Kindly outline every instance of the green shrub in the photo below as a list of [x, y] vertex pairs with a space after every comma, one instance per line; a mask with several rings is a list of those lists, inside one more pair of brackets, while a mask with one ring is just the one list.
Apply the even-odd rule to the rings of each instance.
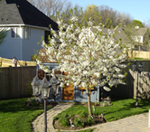
[[32, 106], [41, 106], [42, 105], [39, 100], [39, 99], [36, 98], [38, 97], [31, 97], [27, 99], [26, 104], [27, 106], [31, 105]]
[[76, 127], [83, 127], [84, 126], [84, 122], [82, 122], [79, 118], [75, 118], [74, 121], [75, 128]]
[[66, 118], [59, 118], [58, 122], [63, 126], [66, 127], [70, 125], [68, 119]]
[[88, 125], [91, 125], [95, 123], [95, 121], [90, 117], [92, 116], [88, 116], [88, 118], [86, 122], [84, 122]]

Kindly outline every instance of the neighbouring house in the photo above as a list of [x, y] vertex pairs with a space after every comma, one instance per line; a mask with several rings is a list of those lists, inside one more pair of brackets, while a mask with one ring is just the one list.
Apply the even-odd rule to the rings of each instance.
[[4, 41], [0, 46], [0, 57], [12, 59], [14, 57], [15, 57], [19, 60], [29, 61], [31, 60], [31, 56], [35, 54], [38, 49], [39, 51], [42, 47], [36, 44], [41, 41], [41, 36], [43, 36], [43, 38], [46, 42], [48, 39], [48, 34], [49, 36], [50, 32], [49, 24], [54, 30], [58, 30], [57, 26], [59, 26], [55, 22], [40, 11], [26, 0], [0, 0], [0, 29], [4, 29], [4, 28], [8, 30], [7, 35]]
[[119, 40], [124, 44], [127, 46], [130, 46], [128, 47], [132, 46], [132, 48], [134, 47], [130, 44], [132, 43], [128, 36], [127, 35], [124, 31], [124, 30], [121, 25], [119, 28], [117, 28], [115, 36], [114, 35], [115, 40]]
[[[127, 46], [130, 46], [131, 45], [131, 41], [124, 31], [122, 27], [122, 26], [118, 27], [115, 28], [117, 28], [114, 36], [114, 41], [120, 41]], [[105, 28], [104, 27], [102, 31], [104, 35], [107, 35], [110, 29], [111, 32], [111, 29]]]
[[[116, 41], [119, 40], [121, 40], [124, 45], [125, 43], [125, 45], [130, 47], [131, 48], [136, 50], [136, 49], [140, 50], [145, 46], [143, 45], [148, 44], [149, 39], [148, 30], [147, 28], [139, 28], [137, 25], [134, 29], [130, 29], [130, 31], [128, 28], [128, 33], [129, 31], [129, 34], [127, 34], [125, 31], [126, 29], [127, 31], [127, 29], [122, 27], [123, 26], [121, 26], [117, 28], [115, 33], [114, 38]], [[108, 30], [112, 31], [110, 29], [104, 28], [102, 31], [104, 35], [108, 34]], [[129, 35], [130, 34], [131, 35], [131, 38], [128, 37], [130, 37]]]
[[138, 48], [140, 52], [142, 46], [144, 46], [144, 44], [147, 44], [149, 39], [148, 30], [147, 28], [139, 28], [139, 26], [136, 26], [135, 28], [131, 30], [131, 32], [132, 36], [131, 34], [133, 41], [135, 42], [134, 46], [135, 44], [135, 48]]

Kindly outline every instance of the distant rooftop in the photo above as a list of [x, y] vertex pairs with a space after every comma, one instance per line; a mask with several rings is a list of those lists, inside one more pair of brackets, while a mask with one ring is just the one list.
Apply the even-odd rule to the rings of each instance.
[[22, 24], [36, 26], [49, 28], [50, 23], [51, 25], [54, 30], [58, 30], [58, 26], [56, 22], [55, 22], [43, 13], [40, 11], [26, 0], [0, 0], [0, 25], [9, 24]]
[[136, 29], [132, 29], [132, 34], [134, 35], [145, 36], [143, 35], [147, 32], [147, 28], [134, 28]]

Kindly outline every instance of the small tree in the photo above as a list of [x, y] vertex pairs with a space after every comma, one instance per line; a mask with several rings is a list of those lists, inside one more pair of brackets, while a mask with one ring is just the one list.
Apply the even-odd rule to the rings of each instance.
[[[90, 93], [90, 89], [98, 85], [103, 86], [107, 91], [111, 89], [105, 86], [106, 83], [111, 87], [118, 84], [125, 84], [121, 79], [125, 76], [121, 72], [125, 65], [120, 63], [126, 60], [126, 48], [119, 42], [115, 44], [113, 35], [114, 37], [115, 30], [110, 30], [107, 35], [103, 35], [102, 31], [103, 27], [102, 25], [98, 26], [93, 26], [93, 22], [89, 20], [87, 21], [85, 26], [78, 21], [78, 17], [72, 13], [72, 15], [69, 19], [69, 21], [67, 24], [63, 22], [63, 19], [59, 19], [57, 22], [59, 26], [59, 33], [52, 30], [53, 37], [49, 39], [49, 44], [44, 44], [42, 45], [46, 51], [45, 54], [40, 54], [44, 56], [46, 55], [51, 62], [59, 62], [59, 69], [69, 74], [65, 75], [59, 75], [58, 78], [62, 81], [61, 85], [73, 83], [75, 86], [84, 87], [87, 93], [88, 107], [89, 114], [91, 117]], [[36, 59], [38, 63], [45, 72], [50, 72], [47, 67], [42, 66], [40, 60]], [[59, 44], [56, 40], [60, 40]]]

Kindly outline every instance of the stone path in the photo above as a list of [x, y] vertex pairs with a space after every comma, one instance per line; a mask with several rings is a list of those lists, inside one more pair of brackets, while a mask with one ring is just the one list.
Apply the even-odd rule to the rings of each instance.
[[[145, 113], [129, 117], [115, 121], [109, 122], [87, 128], [85, 129], [94, 128], [95, 128], [94, 132], [150, 132], [150, 128], [148, 126], [148, 113], [149, 112]], [[73, 103], [61, 103], [56, 106], [48, 111], [47, 112], [47, 124], [48, 132], [54, 132], [58, 131], [53, 127], [53, 117], [65, 110], [73, 105]], [[44, 114], [43, 114], [39, 116], [32, 122], [34, 132], [44, 132]], [[69, 132], [67, 131], [62, 131], [65, 132]]]
[[[47, 132], [56, 132], [56, 129], [54, 129], [53, 124], [53, 117], [57, 115], [57, 114], [62, 112], [63, 111], [67, 109], [73, 105], [73, 103], [59, 103], [59, 104], [55, 106], [55, 107], [47, 111]], [[33, 131], [36, 132], [44, 132], [44, 113], [42, 114], [35, 119], [32, 123], [33, 127]]]
[[150, 128], [148, 126], [148, 113], [143, 113], [145, 114], [141, 114], [129, 117], [115, 121], [110, 122], [106, 123], [96, 126], [96, 130], [93, 132], [101, 132], [99, 131], [104, 132], [150, 132]]

